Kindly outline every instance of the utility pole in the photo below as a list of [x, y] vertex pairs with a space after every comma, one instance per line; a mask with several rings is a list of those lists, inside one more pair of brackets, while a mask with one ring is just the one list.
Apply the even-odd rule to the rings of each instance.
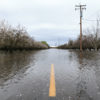
[[83, 5], [79, 4], [81, 5], [76, 5], [75, 8], [75, 10], [80, 10], [80, 51], [82, 51], [82, 20], [83, 14], [83, 10], [86, 10], [86, 5]]

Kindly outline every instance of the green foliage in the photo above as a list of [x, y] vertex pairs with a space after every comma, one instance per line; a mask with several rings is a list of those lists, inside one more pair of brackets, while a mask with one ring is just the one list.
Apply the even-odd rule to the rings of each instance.
[[49, 47], [50, 47], [46, 41], [42, 41], [40, 42]]

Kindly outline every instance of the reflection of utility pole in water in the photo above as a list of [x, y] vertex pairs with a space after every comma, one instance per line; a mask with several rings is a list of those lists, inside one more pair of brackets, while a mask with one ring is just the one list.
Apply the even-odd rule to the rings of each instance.
[[84, 76], [86, 76], [85, 73], [86, 75], [86, 71], [84, 67], [85, 67], [83, 64], [83, 52], [80, 52], [79, 59], [80, 66], [79, 69], [80, 71], [78, 79], [77, 87], [76, 92], [77, 90], [76, 95], [76, 96], [75, 100], [92, 100], [92, 99], [88, 93], [87, 92], [87, 83], [86, 78], [88, 78]]
[[82, 51], [80, 51], [79, 60], [80, 66], [81, 64], [80, 68], [81, 70], [82, 66], [83, 61], [82, 63], [83, 55]]
[[76, 6], [75, 10], [80, 10], [80, 51], [82, 51], [82, 20], [83, 14], [83, 10], [86, 9], [86, 7], [85, 9], [86, 5], [76, 5], [75, 8]]

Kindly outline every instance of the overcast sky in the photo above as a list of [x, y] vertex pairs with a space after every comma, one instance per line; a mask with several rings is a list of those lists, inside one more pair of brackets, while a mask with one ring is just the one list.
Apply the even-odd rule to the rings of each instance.
[[[13, 26], [20, 24], [23, 26], [25, 26], [29, 34], [35, 38], [37, 40], [46, 40], [49, 44], [54, 45], [56, 45], [67, 42], [70, 39], [76, 39], [76, 38], [79, 34], [79, 11], [75, 11], [75, 5], [79, 4], [79, 3], [88, 5], [86, 6], [87, 10], [83, 12], [84, 17], [82, 18], [92, 20], [96, 19], [100, 12], [100, 1], [98, 0], [0, 0], [0, 20], [6, 19], [5, 20], [10, 24]], [[94, 24], [94, 22], [83, 20], [83, 29], [89, 27]]]

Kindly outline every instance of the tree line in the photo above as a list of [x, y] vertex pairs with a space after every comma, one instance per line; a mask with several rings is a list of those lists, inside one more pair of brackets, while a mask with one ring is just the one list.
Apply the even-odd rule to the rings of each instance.
[[10, 25], [5, 21], [1, 21], [0, 24], [0, 49], [3, 50], [26, 50], [41, 49], [45, 49], [49, 48], [49, 45], [45, 42], [42, 41], [42, 42], [35, 41], [34, 38], [29, 36], [27, 31], [26, 31], [25, 27], [21, 27], [19, 24], [17, 27], [13, 27]]
[[[100, 48], [100, 33], [99, 22], [97, 19], [97, 26], [96, 27], [92, 27], [91, 29], [84, 30], [86, 31], [84, 33], [86, 34], [82, 36], [82, 46], [83, 50], [99, 50]], [[68, 43], [58, 46], [58, 48], [65, 49], [80, 49], [80, 36], [78, 36], [76, 40], [71, 40], [71, 38], [68, 42]]]

